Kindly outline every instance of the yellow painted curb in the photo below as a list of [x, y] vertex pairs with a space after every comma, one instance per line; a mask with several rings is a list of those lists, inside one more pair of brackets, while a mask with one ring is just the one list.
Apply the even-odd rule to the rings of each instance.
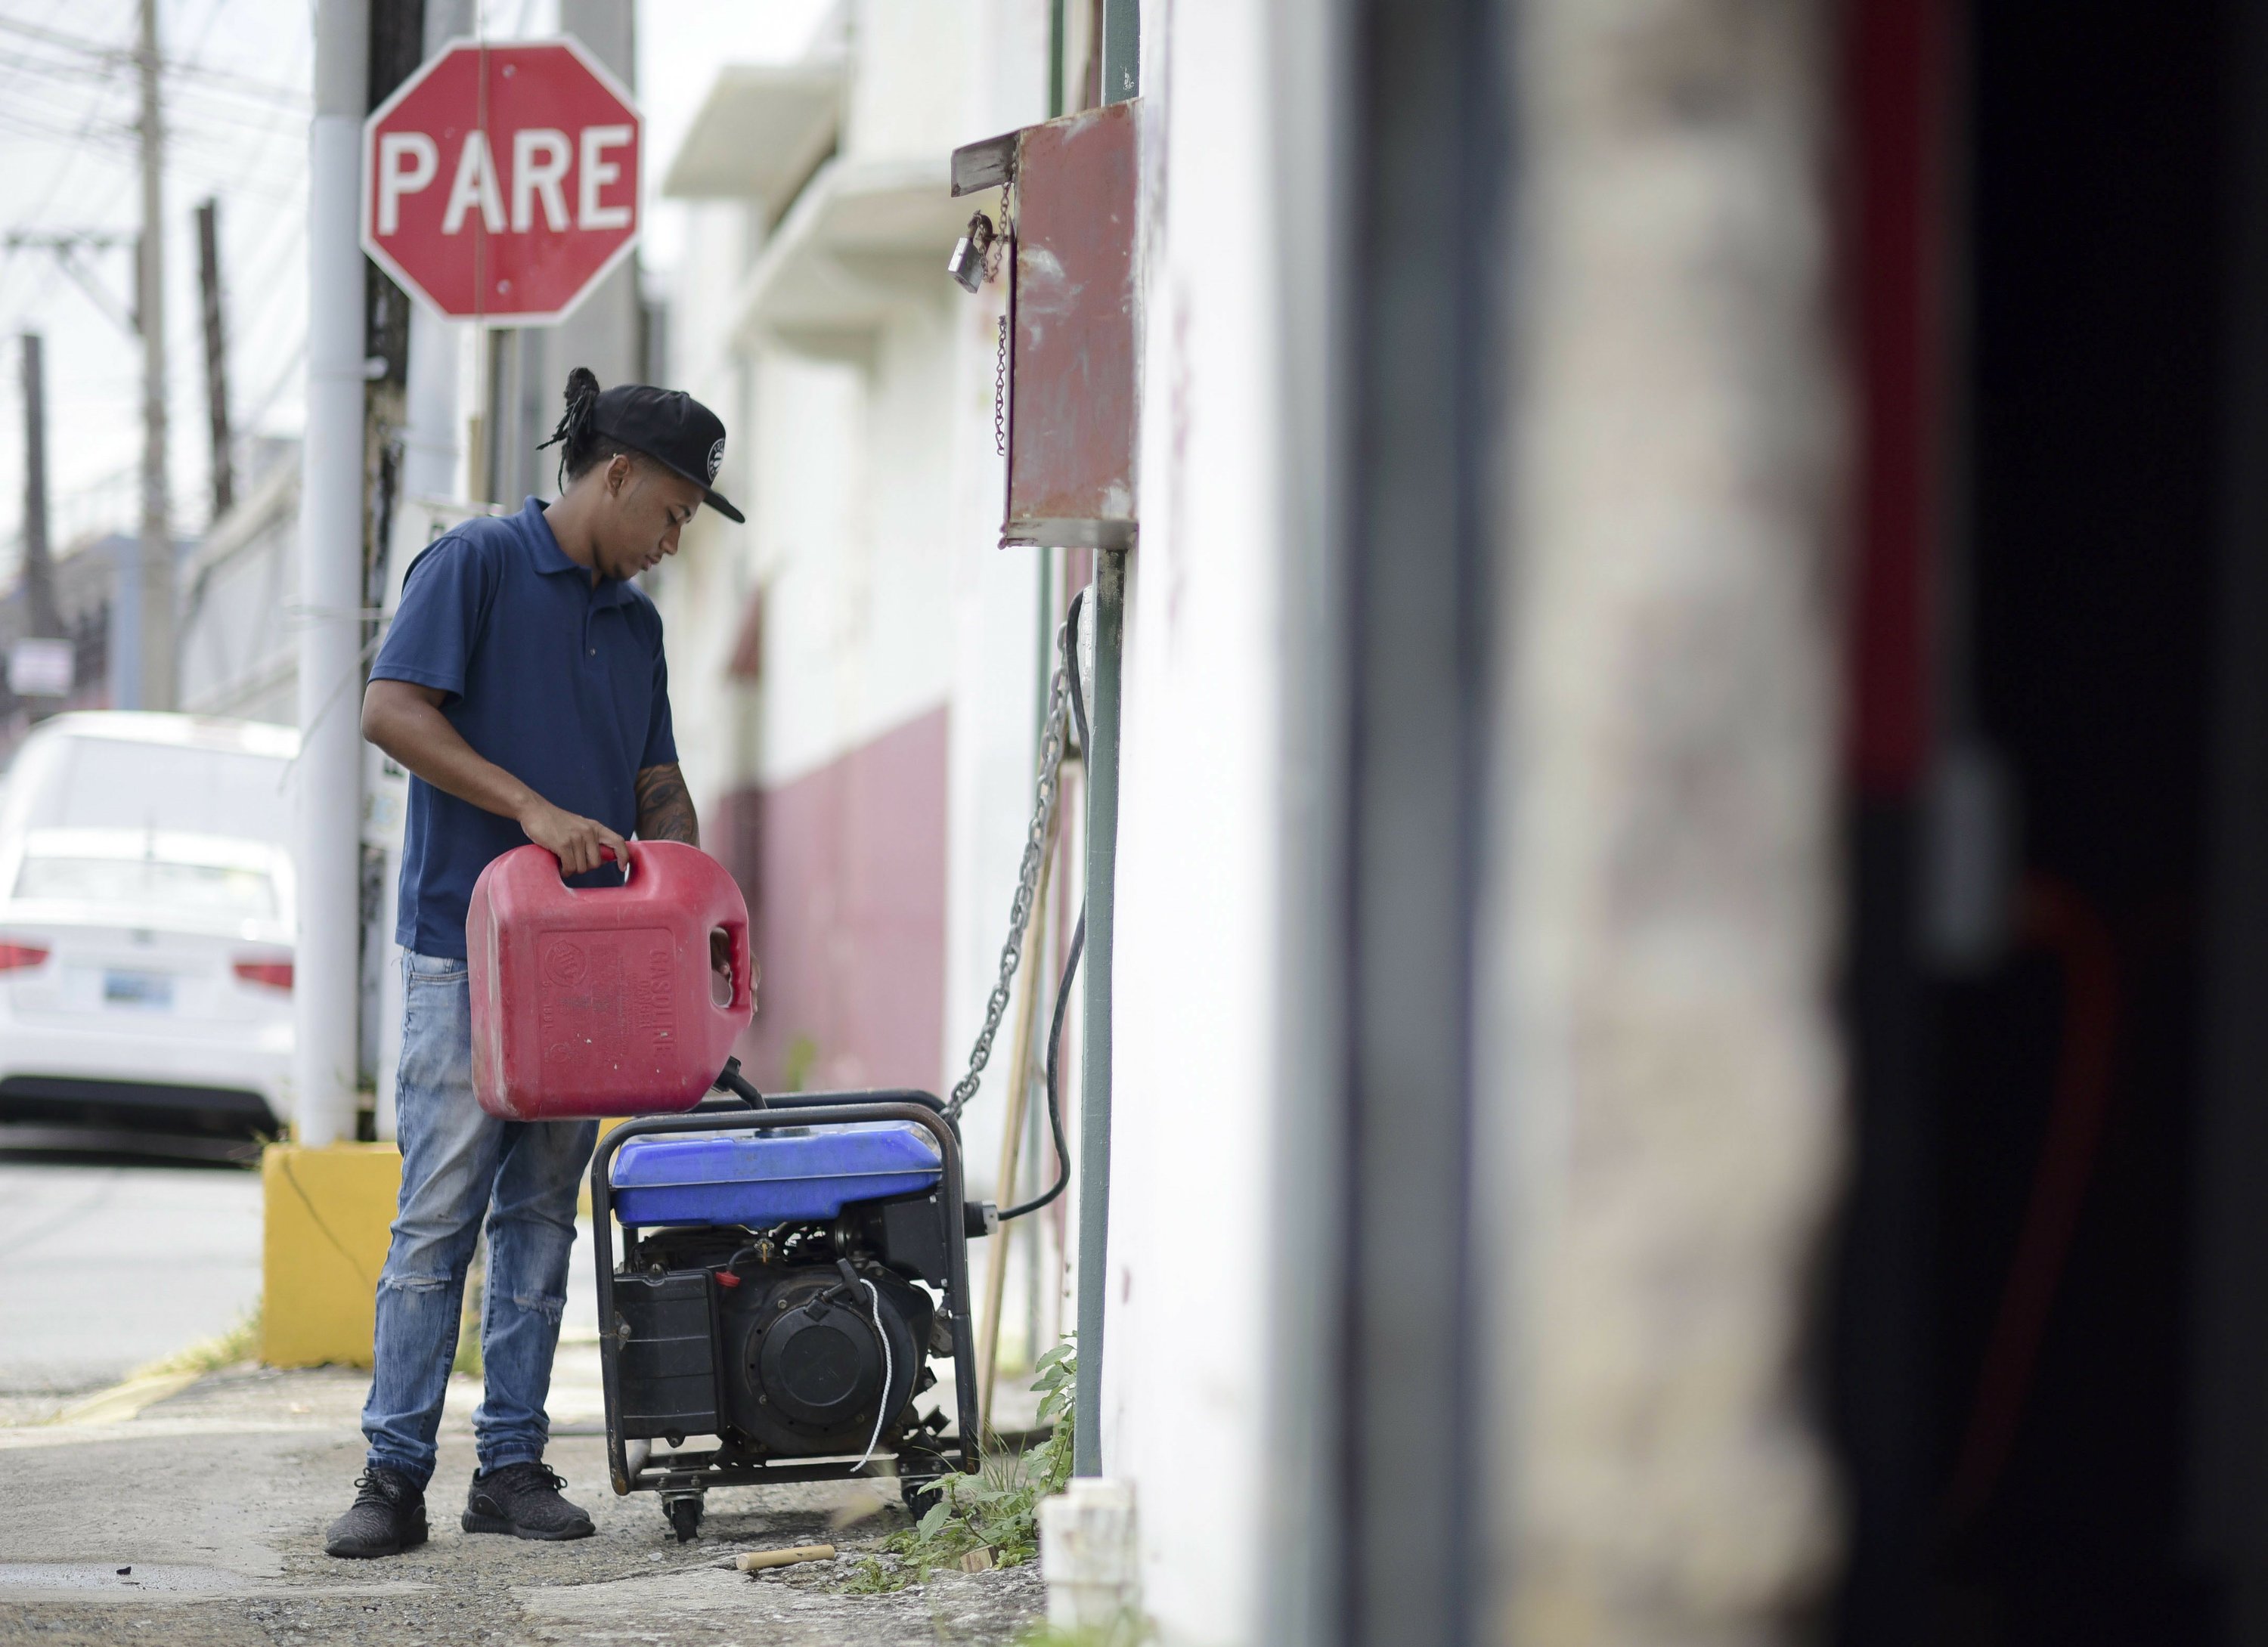
[[329, 1364], [369, 1367], [372, 1360], [376, 1285], [387, 1253], [399, 1191], [401, 1160], [394, 1146], [344, 1143], [316, 1148], [289, 1144], [270, 1145], [261, 1158], [265, 1217], [261, 1360], [279, 1368]]
[[143, 1409], [182, 1391], [203, 1376], [203, 1372], [195, 1371], [153, 1374], [129, 1379], [70, 1406], [48, 1422], [58, 1425], [88, 1425], [122, 1423], [134, 1419]]

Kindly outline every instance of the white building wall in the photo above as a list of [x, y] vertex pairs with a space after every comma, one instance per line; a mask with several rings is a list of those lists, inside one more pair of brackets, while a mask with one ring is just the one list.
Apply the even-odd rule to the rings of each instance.
[[[998, 547], [1006, 474], [994, 437], [998, 320], [1005, 307], [1005, 278], [993, 280], [970, 298], [946, 281], [939, 269], [951, 340], [951, 376], [939, 389], [950, 406], [953, 441], [943, 494], [950, 512], [939, 524], [951, 539], [952, 731], [949, 751], [946, 1039], [948, 1083], [961, 1077], [995, 982], [1033, 805], [1038, 710], [1041, 550]], [[950, 129], [950, 146], [1000, 134], [1047, 118], [1048, 0], [982, 0], [968, 8], [961, 99]], [[1013, 1061], [1012, 1004], [966, 1131], [971, 1194], [996, 1198], [1001, 1131]], [[1066, 1129], [1075, 1136], [1076, 1063], [1065, 1064]], [[966, 202], [998, 220], [999, 195], [990, 190]], [[1025, 1335], [1012, 1301], [1003, 1338], [1020, 1346]], [[1081, 895], [1076, 879], [1053, 889], [1057, 908]], [[1027, 1283], [1020, 1267], [1006, 1289], [1010, 1300], [1021, 1299]], [[987, 1243], [972, 1246], [972, 1273], [983, 1275]], [[1052, 1005], [1053, 971], [1047, 972], [1040, 1010]], [[1075, 1051], [1075, 1030], [1066, 1032], [1065, 1060]], [[1044, 955], [1044, 945], [1029, 945], [1026, 960]]]
[[956, 121], [961, 113], [961, 72], [966, 59], [963, 48], [977, 19], [968, 7], [930, 0], [856, 0], [851, 31], [852, 75], [843, 147], [845, 156], [861, 160], [906, 158], [944, 161], [955, 141]]
[[211, 527], [179, 568], [181, 609], [178, 647], [180, 707], [188, 712], [293, 724], [297, 720], [295, 689], [297, 664], [291, 613], [298, 601], [298, 575], [296, 550], [299, 489], [297, 461], [276, 461], [252, 481], [238, 506]]
[[[749, 763], [747, 745], [753, 710], [751, 687], [730, 676], [729, 668], [750, 583], [740, 528], [711, 511], [703, 511], [681, 535], [679, 555], [651, 583], [664, 622], [666, 653], [671, 673], [670, 695], [680, 764], [705, 827], [718, 817], [722, 799], [740, 786]], [[717, 845], [704, 834], [704, 845]]]
[[[705, 819], [715, 819], [723, 798], [752, 780], [753, 690], [727, 673], [754, 577], [748, 529], [704, 510], [682, 536], [679, 554], [646, 581], [664, 619], [680, 761], [697, 809]], [[703, 202], [688, 209], [687, 255], [674, 283], [666, 386], [681, 387], [716, 411], [727, 426], [727, 454], [717, 484], [753, 519], [755, 444], [746, 367], [729, 345], [733, 299], [755, 233], [747, 207], [733, 202]]]
[[943, 295], [908, 307], [887, 326], [825, 356], [773, 345], [761, 353], [756, 393], [755, 558], [769, 616], [761, 781], [768, 786], [791, 781], [948, 699], [952, 642], [947, 592], [954, 547], [950, 527], [951, 357]]
[[1267, 15], [1259, 0], [1148, 8], [1143, 89], [1146, 297], [1138, 548], [1130, 555], [1116, 908], [1113, 1177], [1102, 1419], [1104, 1471], [1135, 1483], [1145, 1605], [1169, 1642], [1240, 1643], [1258, 1639], [1263, 1540], [1265, 1342], [1274, 1069], [1279, 737], [1281, 533], [1273, 510], [1278, 420]]

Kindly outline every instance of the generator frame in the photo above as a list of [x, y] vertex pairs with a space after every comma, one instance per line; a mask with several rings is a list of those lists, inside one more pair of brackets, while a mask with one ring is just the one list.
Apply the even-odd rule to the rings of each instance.
[[933, 1095], [905, 1089], [767, 1095], [763, 1109], [710, 1101], [685, 1114], [635, 1118], [613, 1129], [598, 1143], [590, 1171], [600, 1341], [609, 1474], [616, 1495], [655, 1490], [683, 1537], [675, 1506], [683, 1504], [697, 1526], [701, 1497], [709, 1487], [885, 1477], [895, 1473], [895, 1460], [826, 1460], [775, 1465], [722, 1462], [722, 1448], [649, 1456], [633, 1468], [621, 1424], [620, 1342], [615, 1324], [615, 1223], [610, 1165], [619, 1148], [634, 1137], [890, 1121], [919, 1124], [935, 1137], [941, 1156], [938, 1210], [946, 1257], [945, 1311], [951, 1324], [960, 1470], [977, 1474], [981, 1457], [967, 1252], [968, 1232], [959, 1139]]

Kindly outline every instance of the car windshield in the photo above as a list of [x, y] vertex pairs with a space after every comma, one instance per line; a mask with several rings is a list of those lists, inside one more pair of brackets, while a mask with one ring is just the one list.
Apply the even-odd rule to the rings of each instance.
[[98, 828], [168, 831], [288, 845], [290, 804], [284, 783], [288, 762], [281, 758], [229, 750], [98, 737], [64, 737], [52, 763], [44, 766], [33, 792], [19, 798], [26, 804], [22, 823], [32, 828]]
[[27, 854], [19, 871], [13, 895], [19, 900], [61, 900], [144, 912], [155, 915], [220, 916], [239, 920], [272, 920], [279, 915], [276, 891], [270, 874], [253, 868], [174, 862], [159, 859]]

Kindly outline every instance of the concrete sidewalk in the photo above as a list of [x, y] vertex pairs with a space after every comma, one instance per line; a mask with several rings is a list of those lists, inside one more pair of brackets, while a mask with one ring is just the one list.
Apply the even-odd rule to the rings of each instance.
[[714, 1564], [742, 1549], [828, 1540], [848, 1552], [869, 1548], [905, 1523], [894, 1496], [868, 1482], [713, 1491], [701, 1539], [675, 1544], [651, 1494], [618, 1499], [606, 1484], [595, 1344], [563, 1344], [554, 1382], [552, 1463], [599, 1526], [592, 1539], [555, 1546], [460, 1533], [456, 1521], [474, 1460], [468, 1418], [479, 1394], [472, 1379], [453, 1380], [429, 1505], [432, 1542], [401, 1558], [348, 1563], [322, 1554], [322, 1528], [350, 1503], [363, 1451], [357, 1421], [368, 1376], [359, 1371], [237, 1369], [210, 1375], [121, 1423], [0, 1427], [0, 1643], [166, 1642], [166, 1646], [337, 1641], [429, 1643], [667, 1642], [673, 1646], [1007, 1643], [1044, 1609], [1035, 1567], [944, 1576], [891, 1595], [844, 1596], [848, 1559], [751, 1578]]

